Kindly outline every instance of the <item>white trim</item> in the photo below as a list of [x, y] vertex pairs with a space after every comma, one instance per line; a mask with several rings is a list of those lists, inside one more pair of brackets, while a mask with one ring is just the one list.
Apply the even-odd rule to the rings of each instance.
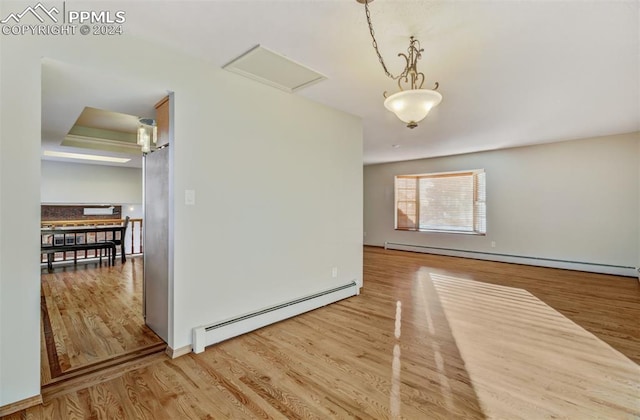
[[172, 349], [171, 347], [167, 346], [165, 350], [165, 352], [172, 360], [190, 353], [192, 350], [192, 346], [190, 345], [186, 345], [188, 346], [184, 346], [177, 349]]

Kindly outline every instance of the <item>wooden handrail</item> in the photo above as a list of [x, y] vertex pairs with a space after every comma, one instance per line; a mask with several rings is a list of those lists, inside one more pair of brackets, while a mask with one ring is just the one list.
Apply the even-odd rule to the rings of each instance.
[[[41, 227], [51, 227], [74, 226], [101, 225], [107, 225], [120, 224], [124, 223], [124, 219], [84, 219], [80, 220], [63, 220], [45, 221], [41, 221]], [[143, 218], [130, 218], [130, 223], [134, 221], [142, 223]]]
[[[71, 220], [61, 220], [41, 221], [41, 228], [69, 227], [74, 226], [99, 226], [120, 225], [126, 221], [123, 219], [117, 219], [93, 219]], [[131, 254], [143, 254], [143, 218], [129, 218], [129, 228], [131, 232], [131, 240], [130, 245]], [[66, 253], [63, 253], [62, 258], [66, 261]], [[138, 243], [136, 245], [136, 238], [138, 239]], [[87, 256], [85, 251], [85, 253], [85, 259]]]

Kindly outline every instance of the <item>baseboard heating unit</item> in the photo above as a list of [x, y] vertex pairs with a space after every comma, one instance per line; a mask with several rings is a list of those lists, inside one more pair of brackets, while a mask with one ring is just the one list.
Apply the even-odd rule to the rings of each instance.
[[640, 269], [635, 267], [575, 261], [571, 261], [538, 257], [523, 256], [495, 253], [475, 251], [460, 250], [436, 247], [388, 242], [385, 242], [384, 247], [386, 249], [407, 251], [432, 254], [502, 262], [545, 267], [565, 269], [632, 277], [638, 277], [640, 282]]
[[277, 322], [321, 307], [355, 295], [359, 295], [359, 288], [356, 281], [350, 283], [266, 308], [207, 326], [200, 326], [193, 329], [193, 351], [198, 354], [204, 351], [205, 347]]

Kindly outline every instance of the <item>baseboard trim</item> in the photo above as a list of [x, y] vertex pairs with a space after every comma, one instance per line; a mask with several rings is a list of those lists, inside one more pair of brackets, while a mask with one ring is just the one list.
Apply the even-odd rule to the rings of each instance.
[[639, 269], [632, 267], [593, 263], [561, 260], [555, 259], [512, 255], [475, 251], [460, 250], [427, 246], [385, 242], [384, 247], [386, 249], [398, 250], [432, 254], [476, 259], [500, 262], [555, 268], [615, 275], [631, 277], [640, 277]]
[[7, 416], [15, 413], [19, 411], [25, 410], [31, 407], [39, 405], [43, 403], [42, 395], [38, 393], [38, 395], [25, 399], [9, 404], [0, 407], [0, 417]]
[[170, 348], [172, 347], [167, 346], [165, 353], [172, 359], [176, 359], [177, 358], [183, 356], [192, 352], [192, 348], [191, 344], [180, 348], [174, 349]]

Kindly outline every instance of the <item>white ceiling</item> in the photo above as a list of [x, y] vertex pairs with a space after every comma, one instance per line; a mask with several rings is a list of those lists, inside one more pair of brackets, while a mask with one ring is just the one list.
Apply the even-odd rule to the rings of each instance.
[[50, 59], [44, 59], [42, 65], [42, 149], [76, 153], [131, 158], [130, 162], [122, 164], [103, 162], [71, 160], [67, 158], [42, 157], [47, 160], [64, 161], [131, 167], [141, 167], [141, 150], [131, 147], [129, 141], [115, 135], [112, 144], [100, 143], [104, 136], [97, 135], [82, 146], [82, 137], [72, 139], [78, 144], [74, 147], [60, 145], [69, 141], [68, 134], [73, 134], [75, 125], [100, 130], [136, 133], [138, 117], [154, 118], [155, 114], [154, 104], [167, 95], [167, 91], [159, 87], [146, 85], [138, 80], [129, 80], [102, 73], [92, 69], [87, 69]]
[[[363, 6], [355, 0], [232, 0], [220, 1], [110, 2], [110, 9], [118, 7], [127, 12], [126, 33], [146, 38], [197, 56], [219, 68], [258, 43], [328, 76], [327, 80], [294, 93], [362, 117], [364, 126], [364, 164], [439, 156], [629, 132], [640, 131], [640, 1], [622, 1], [534, 1], [506, 0], [494, 1], [374, 1], [370, 7], [378, 43], [391, 72], [400, 73], [404, 61], [396, 55], [406, 50], [410, 34], [418, 37], [425, 51], [418, 68], [425, 73], [428, 87], [437, 81], [444, 99], [415, 130], [410, 130], [383, 107], [383, 91], [395, 92], [396, 84], [385, 76], [372, 47]], [[154, 113], [140, 104], [152, 104], [166, 94], [155, 87], [134, 85], [125, 98], [113, 93], [124, 91], [103, 83], [66, 76], [65, 71], [79, 71], [54, 61], [43, 83], [43, 139], [54, 139], [71, 126], [85, 105], [140, 116]], [[47, 101], [46, 96], [62, 92], [64, 78], [78, 93], [65, 99], [70, 105], [62, 111], [59, 101]], [[87, 97], [101, 98], [100, 103], [86, 103]], [[83, 82], [93, 90], [76, 89]]]

